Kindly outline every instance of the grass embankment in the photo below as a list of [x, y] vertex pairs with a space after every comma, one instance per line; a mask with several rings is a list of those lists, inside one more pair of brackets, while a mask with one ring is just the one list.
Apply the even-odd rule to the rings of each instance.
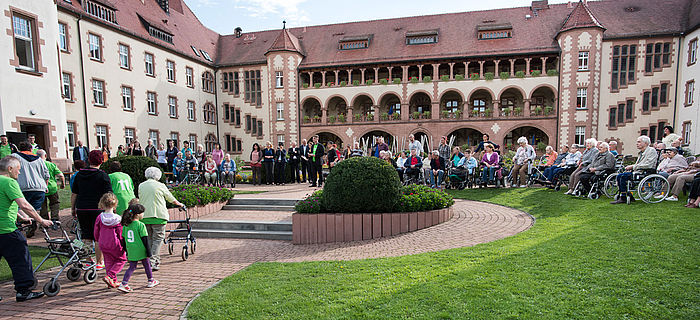
[[[37, 266], [48, 252], [48, 249], [44, 248], [30, 246], [29, 248], [32, 258], [33, 268]], [[5, 259], [1, 259], [0, 262], [0, 281], [12, 279], [11, 271]], [[46, 261], [40, 270], [40, 271], [46, 269], [60, 265], [55, 258], [53, 258]]]

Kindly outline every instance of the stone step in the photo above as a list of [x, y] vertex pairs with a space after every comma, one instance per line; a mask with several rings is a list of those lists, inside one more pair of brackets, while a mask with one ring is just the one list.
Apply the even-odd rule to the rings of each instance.
[[229, 200], [228, 205], [238, 205], [257, 206], [261, 207], [262, 206], [280, 206], [293, 207], [298, 200], [296, 199], [279, 199], [257, 198], [242, 198], [234, 197], [233, 199]]
[[292, 231], [292, 226], [291, 222], [285, 221], [280, 222], [272, 221], [243, 221], [221, 220], [200, 220], [192, 223], [192, 228], [195, 230], [246, 230], [269, 231]]
[[231, 230], [209, 229], [193, 229], [192, 233], [195, 238], [227, 238], [250, 239], [282, 240], [291, 241], [292, 239], [292, 231], [272, 231], [250, 230]]
[[289, 212], [294, 211], [294, 205], [284, 205], [262, 204], [229, 204], [223, 206], [222, 210], [233, 210], [256, 211], [280, 211]]

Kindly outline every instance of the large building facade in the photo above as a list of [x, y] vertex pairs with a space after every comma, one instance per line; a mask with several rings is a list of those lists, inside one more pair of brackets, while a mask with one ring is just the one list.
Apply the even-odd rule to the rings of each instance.
[[[540, 0], [526, 7], [247, 32], [237, 28], [232, 35], [220, 35], [204, 27], [182, 0], [74, 0], [32, 1], [4, 0], [8, 67], [3, 71], [0, 101], [3, 131], [29, 131], [41, 134], [52, 157], [68, 161], [71, 148], [80, 140], [92, 148], [108, 145], [113, 149], [137, 139], [141, 142], [192, 141], [211, 149], [217, 141], [229, 152], [247, 159], [253, 143], [301, 141], [317, 134], [325, 141], [368, 144], [376, 136], [384, 136], [395, 149], [403, 148], [410, 133], [432, 148], [441, 136], [448, 136], [455, 145], [474, 145], [487, 133], [494, 142], [508, 146], [524, 135], [534, 144], [559, 145], [583, 142], [588, 137], [619, 140], [625, 153], [634, 153], [634, 138], [643, 133], [659, 139], [664, 125], [670, 124], [685, 138], [684, 143], [697, 153], [698, 94], [695, 85], [700, 4], [695, 0], [606, 0], [552, 5]], [[31, 52], [33, 66], [20, 56]]]

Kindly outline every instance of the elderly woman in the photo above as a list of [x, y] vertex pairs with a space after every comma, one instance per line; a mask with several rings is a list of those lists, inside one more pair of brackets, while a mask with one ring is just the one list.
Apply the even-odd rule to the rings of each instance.
[[482, 182], [483, 186], [487, 186], [489, 184], [495, 184], [495, 173], [499, 166], [500, 157], [498, 153], [494, 152], [494, 146], [487, 143], [484, 147], [485, 152], [481, 160], [481, 164], [483, 165], [482, 178]]
[[512, 182], [511, 186], [514, 187], [518, 186], [522, 187], [526, 187], [529, 165], [534, 159], [536, 155], [534, 148], [528, 144], [527, 138], [523, 137], [519, 137], [517, 141], [519, 146], [513, 159], [514, 166], [511, 174], [512, 176]]
[[216, 184], [217, 180], [217, 174], [218, 166], [217, 164], [213, 159], [212, 155], [206, 155], [206, 160], [204, 166], [204, 173], [205, 183], [206, 183], [211, 186], [212, 185]]
[[598, 142], [595, 138], [590, 138], [585, 141], [585, 146], [586, 148], [577, 164], [577, 168], [570, 174], [569, 187], [568, 191], [564, 194], [572, 195], [574, 191], [575, 187], [579, 181], [580, 175], [584, 170], [588, 166], [591, 164], [599, 152], [596, 148]]
[[625, 167], [626, 172], [621, 173], [616, 176], [617, 183], [619, 190], [619, 195], [616, 201], [611, 202], [611, 204], [618, 204], [627, 203], [627, 199], [629, 198], [631, 203], [635, 199], [629, 191], [628, 193], [628, 182], [632, 177], [633, 171], [650, 170], [655, 168], [658, 157], [656, 150], [651, 145], [651, 139], [647, 136], [639, 136], [636, 141], [636, 146], [639, 151], [637, 162], [633, 165], [629, 165]]
[[663, 160], [659, 164], [657, 168], [657, 173], [667, 178], [673, 173], [679, 170], [688, 168], [688, 164], [686, 160], [683, 156], [679, 155], [677, 149], [673, 148], [664, 150], [662, 154], [663, 156]]
[[222, 162], [219, 168], [220, 169], [221, 177], [222, 184], [230, 183], [231, 187], [233, 187], [236, 178], [235, 175], [237, 169], [235, 161], [232, 160], [230, 154], [226, 153]]
[[[598, 153], [592, 163], [584, 168], [584, 169], [580, 175], [579, 180], [582, 184], [585, 190], [591, 190], [591, 179], [598, 173], [604, 172], [605, 170], [609, 170], [614, 169], [615, 165], [615, 157], [609, 150], [609, 144], [605, 142], [602, 142], [597, 145]], [[576, 186], [572, 186], [572, 188]]]
[[700, 161], [693, 161], [687, 168], [679, 170], [669, 176], [668, 180], [671, 187], [670, 195], [664, 199], [670, 201], [678, 201], [678, 197], [683, 190], [686, 183], [690, 183], [694, 180], [694, 176], [700, 171]]
[[153, 270], [159, 270], [160, 262], [160, 258], [159, 251], [165, 237], [165, 232], [166, 226], [169, 216], [166, 206], [166, 201], [180, 207], [184, 207], [184, 205], [174, 198], [174, 197], [165, 185], [159, 181], [162, 175], [162, 171], [156, 167], [150, 167], [145, 170], [145, 176], [147, 180], [141, 183], [138, 188], [139, 202], [147, 209], [143, 214], [141, 222], [145, 224], [148, 234], [148, 240], [152, 254], [150, 261]]
[[553, 166], [558, 158], [558, 154], [554, 149], [552, 146], [547, 146], [545, 150], [545, 154], [547, 160], [545, 164], [542, 165], [545, 167], [549, 167]]
[[[99, 169], [100, 166], [103, 162], [103, 156], [101, 150], [92, 150], [88, 155], [89, 167], [78, 171], [72, 184], [71, 209], [73, 217], [77, 218], [80, 226], [81, 235], [83, 240], [94, 240], [93, 232], [96, 219], [102, 211], [98, 207], [99, 200], [105, 193], [112, 192], [111, 181], [107, 173]], [[95, 250], [98, 269], [104, 268], [104, 259], [99, 246], [95, 246]]]

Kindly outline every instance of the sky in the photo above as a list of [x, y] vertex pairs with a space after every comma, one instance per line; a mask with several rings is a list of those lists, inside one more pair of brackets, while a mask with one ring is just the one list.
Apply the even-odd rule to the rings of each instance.
[[[501, 8], [530, 6], [532, 0], [405, 0], [401, 1], [393, 0], [378, 1], [374, 0], [325, 1], [317, 0], [184, 0], [205, 26], [221, 34], [232, 34], [235, 27], [241, 27], [244, 32], [278, 29], [282, 27], [282, 21], [286, 19], [287, 27], [296, 27], [369, 20], [457, 12], [472, 11]], [[565, 3], [570, 0], [549, 0], [549, 3]]]

